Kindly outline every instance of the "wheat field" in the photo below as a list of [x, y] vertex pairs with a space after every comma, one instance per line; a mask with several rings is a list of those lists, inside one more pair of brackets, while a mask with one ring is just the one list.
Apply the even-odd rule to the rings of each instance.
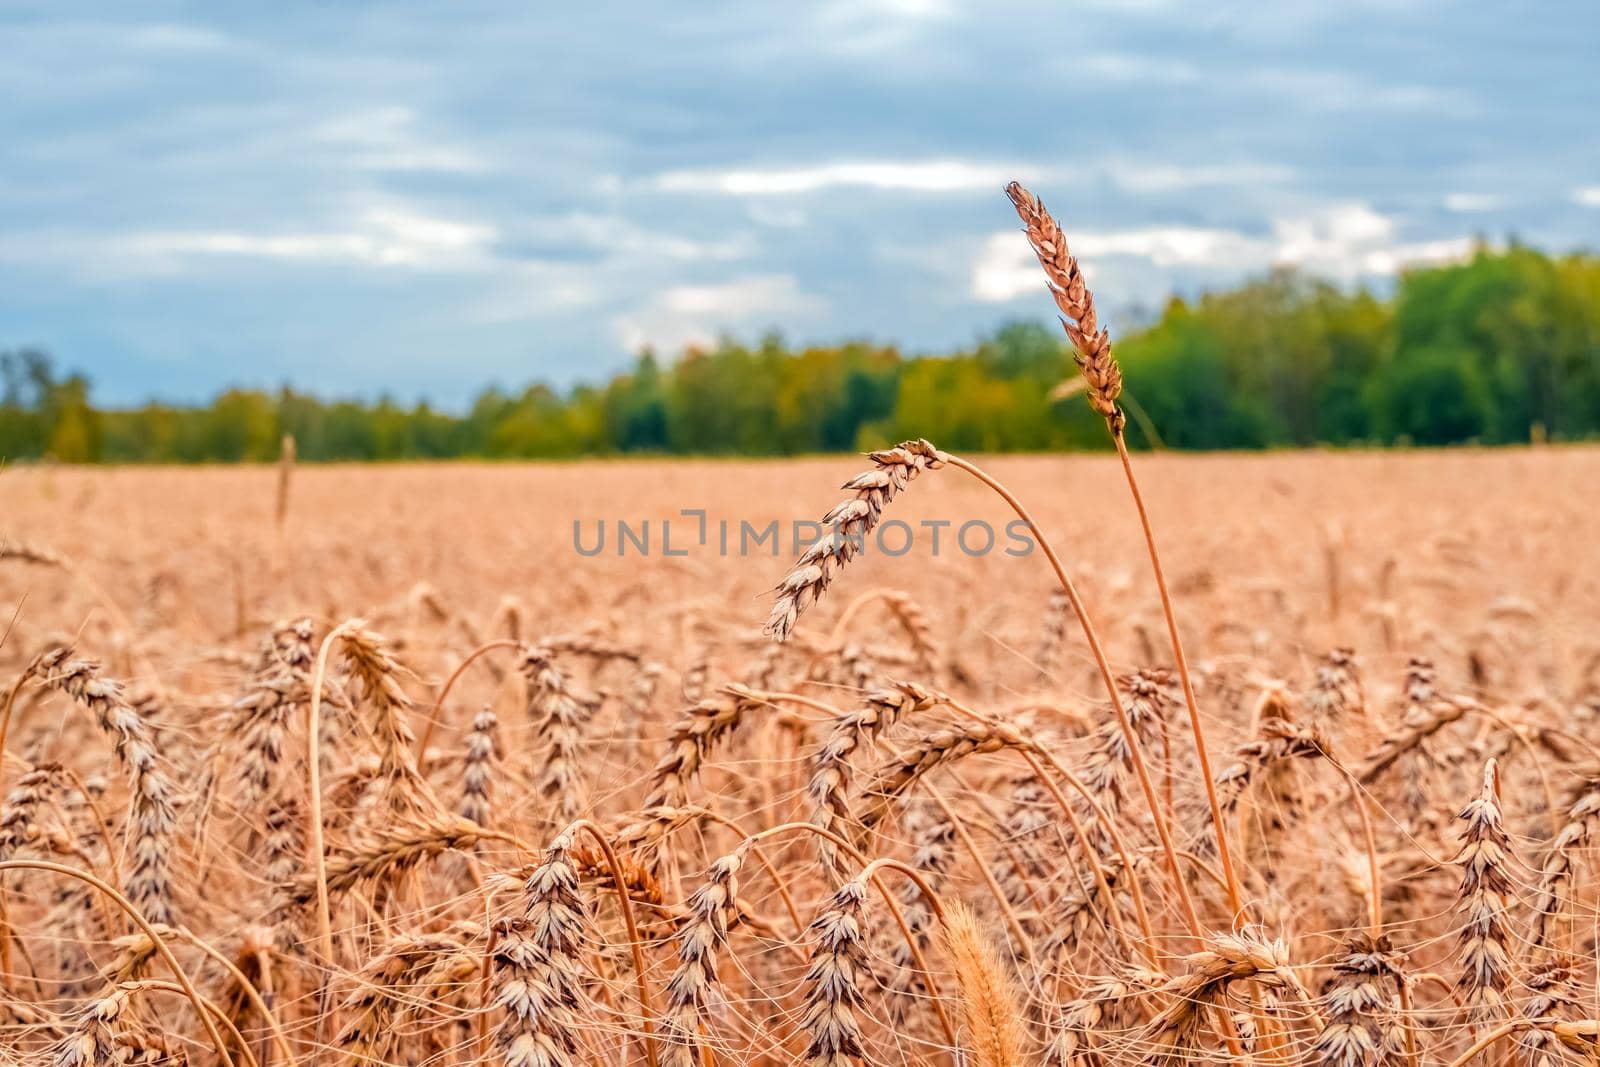
[[[1549, 1064], [1600, 1059], [1600, 919], [1588, 849], [1600, 815], [1600, 593], [1594, 572], [1600, 451], [1579, 447], [1480, 452], [1133, 458], [1123, 438], [1122, 371], [1066, 239], [1037, 198], [1008, 187], [1116, 456], [993, 460], [910, 440], [861, 461], [606, 463], [296, 470], [291, 440], [277, 469], [5, 470], [0, 564], [5, 702], [0, 715], [0, 997], [6, 1062], [456, 1065], [1051, 1064]], [[787, 524], [816, 516], [806, 544], [786, 543]]]
[[[1593, 557], [1600, 450], [1138, 458], [1189, 662], [1243, 909], [1233, 912], [1139, 526], [1110, 456], [985, 459], [1057, 547], [1110, 659], [1182, 874], [1181, 894], [1089, 648], [1044, 556], [912, 551], [858, 557], [779, 645], [763, 633], [787, 551], [717, 552], [716, 524], [820, 515], [859, 461], [656, 462], [295, 469], [281, 526], [275, 469], [9, 469], [2, 478], [7, 534], [0, 593], [11, 626], [0, 652], [9, 702], [0, 844], [5, 863], [5, 1049], [17, 1061], [506, 1063], [1108, 1063], [1177, 1060], [1448, 1063], [1498, 1033], [1485, 1058], [1546, 1061], [1593, 1056], [1595, 891], [1586, 851], [1600, 801], [1600, 647]], [[678, 520], [683, 508], [705, 508], [713, 535], [681, 556], [577, 552], [572, 522]], [[907, 524], [1008, 521], [1006, 503], [961, 470], [925, 471], [891, 507]], [[316, 760], [307, 738], [312, 689], [319, 689]]]

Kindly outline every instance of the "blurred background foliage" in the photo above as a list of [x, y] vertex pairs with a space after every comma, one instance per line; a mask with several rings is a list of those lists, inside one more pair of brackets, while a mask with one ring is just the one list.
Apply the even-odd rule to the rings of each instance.
[[[768, 455], [866, 449], [921, 435], [959, 451], [1037, 451], [1105, 448], [1106, 436], [1079, 393], [1055, 388], [1074, 374], [1070, 353], [1054, 325], [1016, 322], [964, 352], [909, 356], [890, 346], [861, 342], [795, 349], [773, 334], [751, 347], [730, 338], [666, 361], [647, 351], [610, 383], [558, 392], [537, 383], [518, 392], [486, 388], [466, 412], [450, 413], [391, 400], [330, 401], [297, 391], [228, 390], [203, 407], [150, 402], [135, 409], [98, 409], [85, 376], [58, 371], [48, 356], [35, 350], [0, 354], [0, 455], [9, 460], [50, 457], [63, 462], [232, 462], [273, 460], [284, 434], [293, 434], [303, 460], [391, 460], [459, 457], [524, 458], [646, 453]], [[1287, 270], [1187, 302], [1174, 298], [1152, 322], [1115, 339], [1128, 387], [1132, 443], [1182, 449], [1250, 449], [1314, 445], [1503, 443], [1600, 437], [1600, 258], [1585, 254], [1557, 257], [1514, 244], [1502, 249], [1480, 248], [1467, 262], [1408, 270], [1389, 296], [1342, 288]]]

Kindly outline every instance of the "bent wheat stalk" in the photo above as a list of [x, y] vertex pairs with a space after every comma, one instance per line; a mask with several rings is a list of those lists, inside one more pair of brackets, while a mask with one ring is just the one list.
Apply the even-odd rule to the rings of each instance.
[[907, 950], [922, 976], [933, 1009], [949, 1047], [956, 1047], [955, 1028], [945, 1009], [939, 986], [918, 942], [917, 937], [894, 893], [883, 880], [882, 872], [893, 871], [903, 875], [920, 893], [936, 919], [942, 920], [944, 906], [939, 895], [918, 870], [897, 860], [882, 857], [868, 862], [866, 856], [847, 840], [810, 822], [790, 822], [767, 828], [744, 837], [740, 847], [747, 845], [758, 855], [754, 847], [757, 842], [782, 834], [799, 831], [826, 838], [836, 847], [864, 866], [854, 881], [874, 884], [904, 938]]
[[801, 554], [776, 588], [776, 597], [764, 630], [780, 642], [787, 637], [801, 613], [820, 597], [840, 569], [851, 561], [880, 521], [884, 507], [923, 471], [938, 469], [945, 457], [926, 440], [915, 440], [868, 454], [875, 468], [859, 475], [841, 486], [854, 494], [823, 515], [821, 536]]
[[1572, 902], [1571, 889], [1576, 859], [1589, 842], [1600, 819], [1600, 771], [1592, 770], [1586, 773], [1568, 805], [1566, 819], [1550, 845], [1539, 871], [1540, 875], [1533, 901], [1534, 916], [1530, 940], [1535, 949], [1550, 950], [1555, 935], [1557, 921]]
[[365, 622], [358, 618], [342, 622], [325, 636], [315, 659], [309, 701], [307, 707], [307, 771], [308, 781], [307, 844], [313, 866], [317, 912], [318, 944], [325, 961], [332, 962], [334, 958], [330, 900], [328, 889], [322, 813], [319, 746], [321, 697], [330, 654], [336, 640], [348, 632], [362, 627]]
[[153, 921], [164, 923], [174, 922], [170, 867], [176, 829], [175, 787], [169, 777], [150, 728], [129, 703], [120, 684], [100, 676], [98, 661], [73, 658], [70, 647], [60, 647], [41, 654], [31, 673], [48, 686], [65, 693], [95, 714], [98, 727], [113, 740], [114, 751], [129, 778], [132, 864], [126, 882], [127, 894]]
[[233, 1062], [221, 1033], [206, 1008], [204, 1001], [165, 940], [144, 915], [121, 893], [112, 886], [93, 875], [73, 867], [41, 860], [12, 859], [0, 863], [0, 872], [12, 870], [40, 870], [75, 878], [89, 885], [123, 910], [148, 938], [176, 979], [184, 994], [193, 1005], [224, 1067], [233, 1067]]
[[1600, 1039], [1600, 1020], [1588, 1019], [1569, 1021], [1550, 1018], [1523, 1018], [1502, 1024], [1478, 1039], [1463, 1053], [1450, 1062], [1449, 1067], [1466, 1067], [1473, 1059], [1503, 1038], [1531, 1030], [1546, 1031], [1560, 1044], [1592, 1062], [1597, 1053], [1597, 1043]]
[[[866, 534], [875, 527], [884, 504], [918, 473], [948, 465], [962, 469], [998, 494], [1025, 524], [1037, 540], [1079, 622], [1117, 718], [1164, 853], [1169, 877], [1191, 934], [1198, 939], [1204, 931], [1191, 894], [1183, 878], [1175, 844], [1141, 747], [1091, 616], [1054, 547], [1022, 502], [1002, 483], [970, 461], [920, 439], [872, 456], [881, 469], [845, 483], [859, 494], [829, 512], [823, 523], [835, 525], [835, 536], [810, 548], [778, 586], [779, 597], [766, 628], [778, 641], [786, 638], [801, 610], [817, 598], [833, 576], [833, 568], [852, 558]], [[1212, 794], [1214, 828], [1219, 840], [1224, 837], [1220, 809], [1210, 785], [1209, 763], [1203, 763], [1208, 791]]]
[[624, 869], [610, 839], [597, 825], [586, 819], [580, 819], [571, 824], [558, 836], [558, 840], [568, 840], [581, 831], [587, 833], [595, 842], [617, 886], [618, 909], [623, 920], [634, 967], [637, 992], [643, 1021], [645, 1055], [649, 1067], [658, 1067], [654, 1021], [654, 1011], [646, 974], [646, 968], [639, 931], [633, 912]]

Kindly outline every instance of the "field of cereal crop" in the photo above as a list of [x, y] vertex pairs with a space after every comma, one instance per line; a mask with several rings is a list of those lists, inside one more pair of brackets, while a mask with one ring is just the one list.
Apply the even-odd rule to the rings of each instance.
[[[124, 1057], [463, 1064], [487, 1056], [522, 1063], [955, 1063], [961, 1047], [1043, 1063], [1129, 1062], [1181, 1052], [1350, 1063], [1452, 1060], [1514, 1018], [1549, 1019], [1502, 1046], [1540, 1063], [1589, 1047], [1594, 960], [1595, 884], [1586, 857], [1598, 783], [1600, 449], [1138, 457], [1193, 682], [1240, 909], [1235, 912], [1144, 541], [1115, 457], [1002, 457], [980, 462], [1022, 500], [1060, 554], [1105, 650], [1131, 730], [1123, 732], [1082, 631], [1042, 553], [1008, 541], [1006, 502], [953, 465], [921, 473], [886, 509], [905, 529], [868, 543], [780, 645], [761, 632], [793, 553], [791, 522], [821, 516], [863, 460], [610, 462], [293, 469], [280, 525], [276, 468], [11, 468], [0, 475], [6, 717], [0, 852], [7, 861], [3, 1000], [18, 1055], [71, 1057], [101, 1041]], [[738, 543], [777, 520], [778, 542]]]

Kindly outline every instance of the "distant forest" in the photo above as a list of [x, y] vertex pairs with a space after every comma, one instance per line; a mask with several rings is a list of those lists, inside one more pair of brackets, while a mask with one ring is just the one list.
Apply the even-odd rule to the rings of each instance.
[[[7, 461], [49, 458], [65, 462], [224, 462], [272, 460], [289, 433], [302, 460], [395, 460], [463, 457], [532, 458], [633, 454], [774, 455], [866, 449], [918, 435], [960, 451], [1034, 451], [1105, 448], [1105, 431], [1080, 394], [1059, 386], [1075, 374], [1069, 351], [1056, 327], [1018, 322], [969, 349], [942, 355], [907, 356], [891, 346], [861, 343], [794, 349], [773, 335], [752, 346], [729, 339], [664, 360], [647, 351], [611, 382], [559, 391], [537, 383], [517, 392], [486, 388], [465, 413], [443, 413], [424, 403], [325, 400], [287, 387], [277, 392], [232, 389], [197, 407], [152, 402], [134, 409], [97, 408], [88, 378], [60, 371], [41, 351], [0, 354], [0, 457]], [[1600, 257], [1584, 254], [1559, 257], [1516, 245], [1480, 249], [1465, 262], [1406, 271], [1388, 297], [1283, 271], [1189, 301], [1172, 299], [1153, 323], [1113, 339], [1126, 376], [1131, 443], [1178, 449], [1252, 449], [1313, 445], [1503, 443], [1600, 437]]]

